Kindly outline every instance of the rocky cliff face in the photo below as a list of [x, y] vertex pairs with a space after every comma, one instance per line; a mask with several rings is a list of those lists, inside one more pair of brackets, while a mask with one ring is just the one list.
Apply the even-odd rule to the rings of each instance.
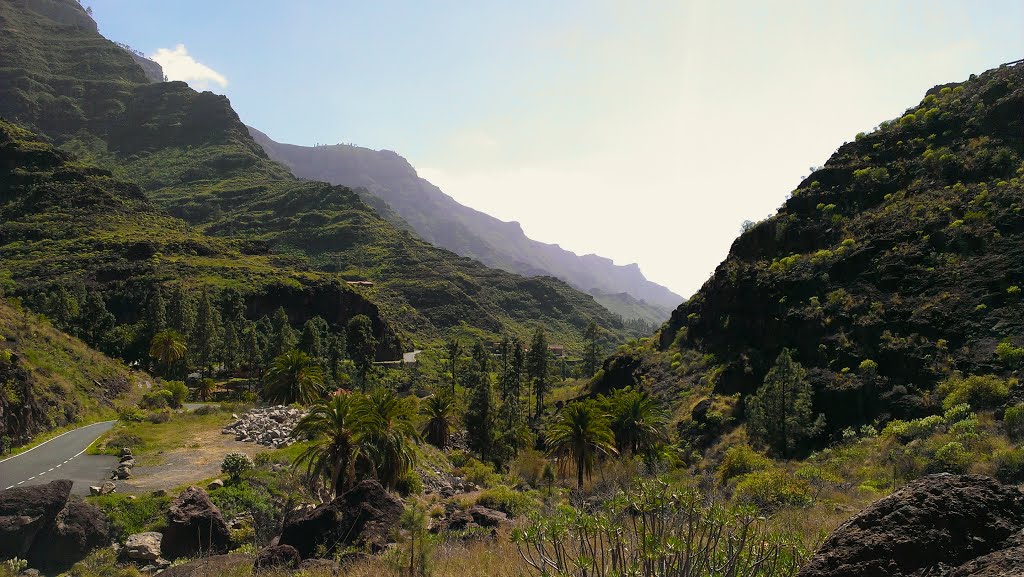
[[164, 75], [162, 67], [159, 63], [134, 53], [130, 53], [133, 59], [142, 69], [147, 79], [151, 82], [156, 83], [164, 81]]
[[46, 17], [57, 24], [82, 28], [94, 32], [98, 31], [97, 25], [91, 16], [81, 4], [74, 0], [16, 0], [30, 10]]
[[618, 299], [605, 299], [600, 302], [626, 319], [640, 314], [644, 320], [659, 323], [684, 299], [664, 287], [646, 279], [636, 264], [617, 266], [609, 259], [595, 255], [579, 256], [558, 246], [528, 239], [518, 222], [505, 222], [460, 204], [437, 187], [420, 177], [406, 160], [392, 151], [378, 151], [350, 145], [307, 147], [278, 143], [250, 126], [249, 132], [271, 158], [283, 164], [299, 177], [329, 182], [363, 190], [374, 199], [382, 201], [428, 242], [492, 266], [520, 274], [553, 276], [595, 296], [625, 293], [646, 305], [641, 307], [619, 306]]

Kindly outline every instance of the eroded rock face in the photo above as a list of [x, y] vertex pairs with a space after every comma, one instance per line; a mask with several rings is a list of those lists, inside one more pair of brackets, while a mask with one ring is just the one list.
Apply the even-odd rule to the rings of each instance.
[[387, 491], [375, 480], [365, 480], [331, 502], [309, 510], [295, 513], [286, 518], [279, 544], [292, 546], [305, 558], [314, 557], [319, 546], [323, 545], [328, 556], [338, 549], [352, 545], [365, 546], [374, 551], [380, 550], [388, 543], [404, 509], [402, 501]]
[[171, 560], [181, 557], [191, 557], [201, 554], [222, 553], [227, 550], [229, 542], [229, 531], [219, 509], [214, 505], [205, 491], [193, 486], [187, 489], [172, 502], [167, 514], [168, 525], [163, 534], [162, 549], [164, 557]]
[[922, 575], [955, 575], [959, 577], [990, 575], [1016, 575], [1021, 573], [1001, 572], [1005, 567], [1022, 566], [1021, 532], [1024, 528], [1024, 492], [985, 476], [939, 474], [919, 479], [875, 503], [839, 527], [800, 572], [798, 577], [916, 577]]
[[60, 572], [68, 569], [95, 549], [111, 544], [110, 526], [106, 517], [100, 509], [76, 497], [72, 497], [65, 507], [58, 515], [46, 534], [37, 539], [33, 546], [28, 560], [31, 566], [48, 573]]

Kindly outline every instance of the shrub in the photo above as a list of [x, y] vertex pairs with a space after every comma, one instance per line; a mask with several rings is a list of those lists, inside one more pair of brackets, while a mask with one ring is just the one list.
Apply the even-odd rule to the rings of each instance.
[[221, 407], [214, 405], [204, 405], [197, 408], [194, 412], [195, 415], [203, 416], [218, 413], [223, 409]]
[[1024, 438], [1024, 404], [1019, 404], [1008, 408], [1005, 412], [1003, 421], [1006, 433], [1012, 440], [1019, 440]]
[[962, 403], [949, 408], [944, 412], [943, 419], [949, 425], [972, 418], [974, 415], [969, 404]]
[[169, 403], [172, 408], [180, 408], [187, 399], [189, 391], [184, 382], [180, 381], [169, 381], [164, 384], [163, 389], [171, 393], [171, 398]]
[[999, 343], [996, 348], [995, 352], [1000, 361], [1010, 368], [1015, 368], [1020, 365], [1024, 359], [1024, 347], [1015, 347], [1009, 339]]
[[165, 518], [163, 513], [171, 501], [171, 496], [155, 496], [151, 494], [140, 494], [133, 499], [127, 494], [113, 493], [103, 496], [91, 497], [90, 501], [101, 509], [110, 521], [113, 532], [116, 537], [122, 538], [132, 534], [161, 528]]
[[131, 406], [124, 406], [117, 409], [117, 411], [119, 420], [126, 423], [141, 422], [144, 420], [145, 416], [144, 412], [137, 407]]
[[422, 479], [419, 473], [414, 470], [410, 470], [405, 475], [400, 478], [396, 484], [395, 488], [402, 496], [418, 495], [422, 494], [424, 487]]
[[997, 451], [993, 457], [993, 463], [995, 466], [995, 477], [1004, 483], [1019, 483], [1024, 482], [1024, 449], [1018, 448], [1014, 448], [1009, 450]]
[[1003, 380], [994, 375], [973, 375], [965, 378], [957, 377], [951, 377], [940, 384], [937, 390], [939, 396], [943, 398], [942, 404], [945, 410], [962, 403], [966, 403], [976, 410], [993, 408], [1003, 403], [1007, 399], [1013, 380]]
[[534, 487], [540, 486], [543, 470], [548, 461], [541, 452], [531, 448], [525, 448], [519, 452], [515, 460], [510, 467], [510, 471], [513, 476], [521, 481]]
[[464, 477], [469, 481], [481, 487], [489, 487], [497, 484], [500, 480], [499, 476], [491, 465], [483, 463], [475, 459], [471, 459], [461, 468]]
[[930, 416], [910, 421], [894, 420], [888, 423], [882, 432], [882, 436], [894, 437], [904, 443], [912, 440], [926, 437], [939, 430], [944, 424], [943, 416], [935, 415]]
[[254, 468], [254, 462], [249, 456], [243, 453], [235, 452], [226, 454], [221, 466], [221, 471], [230, 476], [231, 480], [237, 482], [243, 473]]
[[498, 485], [481, 493], [477, 503], [483, 506], [501, 511], [511, 516], [521, 516], [538, 507], [536, 501], [526, 492], [517, 491], [505, 485]]
[[946, 444], [939, 448], [935, 453], [933, 460], [928, 464], [927, 471], [935, 473], [939, 472], [960, 473], [965, 473], [969, 469], [971, 462], [971, 455], [962, 443], [954, 441]]
[[716, 471], [720, 481], [724, 483], [733, 478], [768, 468], [771, 462], [768, 458], [747, 445], [743, 444], [730, 447], [726, 452], [721, 463]]
[[780, 469], [770, 469], [748, 474], [737, 483], [734, 495], [738, 502], [753, 505], [765, 511], [775, 511], [786, 506], [805, 506], [810, 504], [811, 500], [808, 481], [795, 477]]
[[147, 421], [154, 424], [158, 424], [167, 423], [170, 419], [171, 416], [169, 410], [163, 410], [161, 411], [152, 411], [147, 413], [146, 418]]
[[154, 410], [163, 409], [169, 407], [173, 401], [173, 393], [165, 389], [145, 393], [140, 402], [140, 406], [146, 409], [150, 409]]

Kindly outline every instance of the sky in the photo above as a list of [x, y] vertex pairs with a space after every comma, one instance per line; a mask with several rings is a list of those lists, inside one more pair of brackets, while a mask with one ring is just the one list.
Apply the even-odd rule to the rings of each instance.
[[689, 297], [724, 259], [744, 220], [759, 220], [773, 213], [813, 166], [821, 166], [842, 143], [917, 104], [927, 89], [1024, 57], [1024, 0], [918, 1], [608, 1], [604, 0], [518, 1], [387, 1], [84, 0], [107, 38], [128, 44], [162, 63], [167, 77], [228, 96], [242, 120], [281, 142], [305, 145], [345, 143], [395, 151], [407, 158], [421, 174], [460, 202], [504, 220], [519, 221], [530, 238], [612, 258], [618, 264], [638, 263], [647, 277]]

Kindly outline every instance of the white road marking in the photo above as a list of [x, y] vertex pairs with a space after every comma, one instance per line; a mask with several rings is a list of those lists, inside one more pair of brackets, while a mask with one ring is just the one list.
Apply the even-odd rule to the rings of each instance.
[[117, 421], [106, 421], [89, 424], [85, 426], [70, 430], [31, 448], [16, 455], [0, 460], [1, 463], [17, 458], [53, 441], [67, 434], [90, 427], [110, 423], [114, 423]]

